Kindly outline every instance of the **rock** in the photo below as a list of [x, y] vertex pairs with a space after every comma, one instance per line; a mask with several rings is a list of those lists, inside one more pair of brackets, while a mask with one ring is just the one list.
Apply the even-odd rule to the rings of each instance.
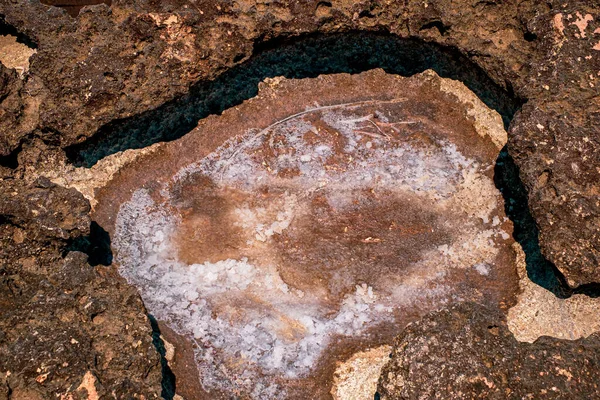
[[30, 47], [25, 44], [18, 42], [18, 37], [11, 35], [2, 35], [0, 38], [0, 63], [7, 68], [15, 69], [21, 77], [28, 72], [29, 66], [29, 60], [32, 55], [36, 53], [35, 49]]
[[0, 140], [0, 156], [7, 156], [18, 147], [24, 133], [19, 128], [19, 120], [21, 116], [22, 99], [20, 98], [20, 94], [23, 84], [14, 70], [11, 70], [0, 64], [0, 129], [2, 129], [3, 134]]
[[472, 303], [464, 303], [432, 314], [408, 326], [396, 340], [389, 363], [384, 367], [378, 385], [378, 392], [381, 400], [448, 397], [460, 399], [485, 398], [489, 399], [520, 398], [597, 398], [600, 394], [598, 363], [600, 359], [600, 336], [595, 334], [586, 339], [571, 341], [543, 337], [532, 343], [518, 342], [509, 331], [502, 312]]
[[566, 298], [560, 298], [551, 292], [532, 282], [527, 275], [525, 255], [518, 246], [514, 246], [517, 253], [517, 266], [520, 277], [520, 284], [521, 292], [518, 296], [517, 304], [508, 311], [507, 320], [508, 327], [518, 341], [533, 342], [541, 336], [549, 336], [562, 339], [573, 340], [586, 337], [600, 330], [600, 317], [597, 311], [600, 306], [600, 298], [589, 297], [583, 294], [575, 294]]
[[391, 346], [386, 345], [376, 348], [354, 354], [351, 358], [339, 365], [335, 372], [333, 385], [331, 393], [334, 400], [358, 400], [374, 398], [377, 389], [377, 385], [382, 368], [389, 360], [389, 356], [392, 350]]
[[33, 185], [24, 185], [20, 180], [5, 180], [0, 188], [0, 214], [13, 225], [23, 228], [29, 232], [33, 239], [41, 241], [46, 240], [57, 239], [65, 241], [87, 234], [89, 229], [89, 204], [80, 193], [73, 189], [68, 189], [53, 184], [47, 179], [40, 177]]
[[597, 7], [585, 2], [564, 3], [559, 9], [537, 15], [530, 23], [540, 37], [538, 51], [545, 62], [537, 68], [535, 84], [541, 87], [540, 93], [527, 103], [511, 124], [509, 150], [520, 168], [523, 181], [529, 192], [529, 204], [540, 230], [540, 242], [543, 254], [564, 274], [570, 285], [575, 287], [600, 281], [600, 226], [598, 218], [600, 214], [600, 168], [600, 155], [595, 150], [600, 144], [597, 126], [600, 119], [599, 88], [600, 52], [600, 24]]
[[[55, 183], [78, 188], [94, 206], [95, 190], [119, 175], [120, 168], [137, 157], [105, 159], [96, 170], [78, 170], [66, 163], [90, 154], [93, 161], [123, 149], [140, 148], [156, 142], [180, 137], [193, 128], [199, 118], [228, 108], [253, 95], [256, 82], [279, 75], [305, 76], [386, 66], [408, 75], [433, 67], [445, 76], [456, 76], [501, 113], [506, 125], [510, 122], [509, 149], [518, 164], [529, 195], [529, 204], [541, 231], [541, 250], [560, 269], [571, 286], [581, 286], [579, 293], [600, 280], [598, 264], [598, 155], [592, 150], [597, 147], [598, 91], [598, 19], [596, 5], [583, 1], [526, 1], [482, 2], [474, 0], [419, 2], [280, 1], [273, 3], [207, 1], [199, 4], [178, 0], [155, 2], [124, 2], [86, 7], [74, 18], [62, 10], [35, 2], [3, 2], [0, 6], [0, 28], [31, 48], [38, 47], [24, 76], [0, 65], [0, 186], [31, 187], [32, 194], [53, 193], [70, 202], [61, 190], [33, 186], [38, 177], [46, 176]], [[0, 202], [11, 215], [0, 217], [3, 311], [17, 309], [22, 317], [38, 306], [29, 300], [47, 277], [56, 293], [83, 284], [92, 291], [96, 282], [79, 253], [66, 257], [68, 244], [85, 235], [79, 199], [73, 203], [75, 216], [65, 225], [59, 218], [69, 219], [67, 207], [56, 201], [38, 202], [24, 194], [21, 189], [18, 199], [51, 208], [39, 209], [52, 230], [37, 222], [26, 207], [11, 200], [10, 190], [2, 190]], [[32, 376], [19, 384], [13, 374], [10, 388], [0, 382], [0, 397], [5, 389], [15, 398], [44, 398]], [[57, 386], [78, 388], [88, 368], [85, 364], [74, 374], [57, 378]], [[116, 286], [105, 295], [107, 304], [119, 303], [127, 286], [114, 275]], [[151, 372], [140, 390], [155, 394], [160, 376]], [[1, 313], [6, 334], [27, 332], [10, 324], [11, 313]], [[126, 308], [141, 321], [145, 311], [140, 301], [131, 301]], [[118, 353], [128, 358], [138, 350], [115, 345]], [[124, 363], [111, 369], [115, 375], [130, 373]], [[112, 388], [103, 374], [93, 372], [104, 388]], [[512, 122], [515, 106], [526, 100], [525, 106]], [[68, 354], [89, 361], [86, 351]], [[55, 377], [51, 373], [43, 383], [50, 388]], [[147, 329], [147, 322], [140, 322], [140, 338]], [[89, 332], [92, 340], [105, 331]], [[63, 325], [51, 322], [49, 331]], [[65, 278], [73, 267], [72, 279]]]
[[[507, 138], [499, 115], [490, 110], [463, 85], [440, 77], [430, 70], [408, 79], [375, 70], [356, 75], [341, 74], [301, 80], [271, 79], [261, 84], [259, 95], [223, 115], [202, 120], [191, 134], [131, 159], [105, 187], [96, 189], [94, 219], [109, 231], [121, 275], [138, 288], [151, 314], [170, 329], [161, 332], [176, 348], [175, 362], [170, 364], [178, 383], [177, 391], [186, 398], [200, 398], [191, 379], [199, 380], [208, 397], [220, 393], [258, 398], [301, 397], [328, 398], [335, 368], [353, 353], [391, 343], [399, 327], [444, 304], [466, 298], [507, 308], [517, 292], [511, 223], [506, 219], [502, 196], [493, 183], [493, 165]], [[194, 364], [179, 354], [193, 349]]]
[[143, 394], [147, 398], [157, 398], [160, 393], [160, 365], [158, 356], [152, 344], [150, 328], [139, 295], [108, 269], [97, 269], [89, 265], [85, 254], [69, 250], [73, 243], [89, 232], [89, 204], [77, 191], [52, 184], [49, 180], [41, 178], [34, 184], [26, 185], [20, 180], [4, 180], [0, 186], [0, 244], [0, 366], [1, 388], [6, 387], [11, 398], [34, 399], [54, 398], [57, 394], [67, 398], [78, 394], [89, 399], [101, 397], [111, 393], [121, 399]]
[[[444, 72], [459, 70], [458, 77], [467, 81], [483, 95], [491, 85], [480, 79], [486, 76], [528, 104], [511, 126], [510, 152], [514, 156], [530, 194], [529, 203], [541, 229], [541, 246], [545, 256], [563, 272], [573, 287], [599, 281], [598, 262], [599, 233], [594, 217], [598, 212], [596, 188], [598, 156], [590, 151], [596, 140], [593, 121], [597, 120], [598, 20], [593, 6], [583, 1], [551, 2], [516, 1], [480, 3], [474, 0], [375, 4], [350, 2], [282, 2], [272, 7], [254, 3], [193, 6], [178, 0], [156, 3], [99, 5], [88, 7], [75, 18], [57, 9], [37, 3], [8, 3], [0, 6], [8, 26], [39, 46], [22, 97], [12, 97], [10, 108], [16, 112], [26, 106], [23, 123], [10, 123], [8, 141], [0, 149], [4, 156], [12, 152], [34, 132], [78, 154], [80, 147], [68, 147], [85, 141], [87, 154], [93, 159], [113, 153], [115, 149], [136, 148], [179, 136], [196, 123], [188, 115], [202, 109], [205, 115], [226, 102], [235, 90], [220, 94], [214, 103], [186, 106], [190, 91], [204, 99], [203, 84], [248, 59], [257, 43], [316, 32], [324, 34], [343, 31], [389, 31], [394, 37], [414, 38], [456, 49], [482, 70], [478, 73], [465, 73], [466, 61], [440, 61], [439, 54], [428, 56], [430, 67], [438, 67]], [[506, 122], [511, 119], [516, 107], [494, 96], [486, 96], [501, 110]], [[94, 148], [95, 144], [125, 130], [135, 137], [124, 137], [108, 143], [110, 150]], [[374, 60], [370, 67], [385, 63], [387, 45], [366, 54]], [[335, 40], [318, 45], [317, 55], [325, 57], [330, 48], [344, 40]], [[347, 52], [362, 45], [369, 48], [373, 41], [350, 38]], [[423, 53], [417, 50], [391, 64], [395, 65], [418, 58]], [[175, 109], [186, 109], [163, 127], [156, 123], [171, 116]], [[145, 128], [138, 123], [154, 109], [155, 116]], [[302, 64], [317, 69], [319, 57]], [[263, 66], [259, 64], [253, 73], [260, 74]], [[134, 115], [131, 121], [115, 122]], [[3, 120], [10, 121], [17, 117], [7, 116]], [[246, 74], [240, 82], [248, 82]]]

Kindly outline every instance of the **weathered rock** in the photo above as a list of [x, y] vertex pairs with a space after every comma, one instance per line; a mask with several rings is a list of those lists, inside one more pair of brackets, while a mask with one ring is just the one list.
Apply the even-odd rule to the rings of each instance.
[[32, 55], [36, 53], [35, 49], [30, 47], [23, 43], [19, 43], [17, 37], [12, 35], [0, 35], [0, 63], [7, 68], [15, 69], [22, 78], [29, 68], [29, 60]]
[[18, 147], [24, 133], [19, 128], [19, 120], [21, 112], [22, 102], [20, 94], [23, 84], [14, 70], [11, 70], [0, 64], [0, 129], [2, 132], [0, 139], [0, 156], [7, 156]]
[[[325, 2], [279, 2], [270, 6], [248, 2], [188, 4], [184, 1], [174, 0], [159, 2], [140, 2], [114, 1], [110, 7], [104, 4], [88, 7], [75, 19], [56, 8], [33, 2], [6, 3], [0, 6], [6, 21], [40, 45], [26, 85], [29, 93], [35, 92], [39, 103], [26, 113], [33, 122], [24, 130], [10, 133], [14, 136], [3, 152], [12, 151], [34, 130], [65, 147], [89, 138], [110, 135], [113, 130], [108, 124], [112, 121], [142, 113], [190, 91], [199, 83], [212, 79], [250, 56], [255, 46], [268, 40], [317, 32], [324, 33], [347, 31], [387, 31], [401, 38], [416, 38], [454, 48], [469, 58], [499, 85], [531, 103], [513, 124], [510, 151], [514, 155], [530, 193], [530, 204], [541, 229], [542, 252], [565, 274], [572, 286], [598, 281], [598, 226], [594, 219], [598, 212], [596, 191], [598, 155], [585, 149], [593, 148], [598, 133], [594, 130], [598, 107], [599, 34], [597, 8], [584, 1], [549, 2], [521, 1], [493, 2], [465, 1], [361, 3], [343, 1]], [[165, 128], [150, 139], [155, 141], [181, 134]], [[386, 51], [383, 47], [370, 56], [375, 59]], [[142, 146], [136, 138], [131, 146]], [[448, 72], [455, 66], [440, 67]], [[481, 88], [482, 82], [471, 82]], [[534, 117], [529, 110], [538, 110]]]
[[111, 394], [119, 398], [132, 398], [137, 395], [143, 395], [147, 398], [158, 398], [160, 391], [160, 364], [152, 342], [150, 329], [139, 295], [120, 278], [108, 269], [90, 267], [85, 254], [68, 250], [73, 243], [89, 233], [89, 204], [77, 191], [56, 186], [46, 179], [39, 179], [35, 185], [24, 185], [22, 181], [4, 180], [0, 186], [0, 214], [3, 223], [0, 227], [0, 300], [0, 398], [21, 399], [46, 399], [55, 397], [97, 399]]
[[[154, 123], [172, 114], [175, 121], [186, 119], [188, 110], [179, 112], [187, 97], [164, 107], [160, 106], [199, 87], [262, 51], [261, 47], [283, 47], [285, 40], [315, 33], [359, 32], [376, 31], [383, 42], [389, 37], [411, 38], [415, 48], [396, 64], [422, 57], [430, 68], [439, 61], [437, 57], [421, 54], [428, 41], [458, 50], [450, 53], [451, 62], [440, 67], [447, 74], [459, 67], [471, 71], [467, 58], [483, 70], [473, 75], [459, 75], [475, 89], [490, 86], [479, 78], [486, 75], [510, 93], [529, 102], [511, 125], [509, 144], [530, 194], [529, 202], [541, 230], [541, 246], [544, 254], [560, 268], [572, 286], [600, 281], [598, 263], [598, 155], [591, 150], [597, 144], [599, 45], [597, 6], [587, 1], [523, 1], [483, 2], [475, 0], [420, 2], [281, 1], [269, 4], [239, 1], [228, 2], [142, 1], [116, 0], [111, 7], [100, 5], [88, 7], [75, 19], [58, 8], [43, 6], [36, 1], [0, 3], [0, 28], [37, 44], [39, 52], [31, 59], [31, 70], [20, 79], [14, 71], [0, 70], [0, 177], [22, 178], [31, 184], [48, 169], [53, 180], [80, 188], [90, 200], [94, 198], [94, 189], [113, 177], [127, 160], [105, 160], [109, 168], [86, 172], [64, 165], [64, 147], [88, 141], [92, 148], [98, 138], [129, 131], [126, 124], [135, 125], [146, 115], [154, 115]], [[32, 232], [40, 241], [25, 240], [22, 246], [40, 271], [61, 266], [65, 239]], [[365, 34], [355, 34], [344, 49], [355, 48], [366, 43], [367, 50], [351, 54], [349, 63], [356, 69], [380, 66], [397, 48], [382, 45], [369, 50]], [[155, 132], [146, 128], [158, 125], [140, 124], [138, 131], [149, 134], [146, 141], [124, 140], [129, 147], [141, 147], [158, 140], [178, 137], [186, 131], [170, 129], [170, 121]], [[246, 91], [225, 79], [217, 83], [223, 89], [220, 96], [208, 96], [208, 112], [221, 111], [231, 94]], [[20, 253], [11, 253], [16, 247], [3, 239], [3, 262], [20, 272]], [[317, 65], [328, 48], [342, 40], [336, 37], [326, 42], [315, 38], [317, 50], [305, 65]], [[17, 397], [34, 398], [38, 383], [29, 380]], [[13, 225], [2, 219], [3, 235], [21, 237]], [[493, 102], [508, 122], [511, 108], [498, 101]], [[339, 65], [332, 62], [318, 72], [335, 72]], [[96, 151], [103, 156], [124, 148], [120, 146]], [[289, 61], [287, 49], [276, 61], [284, 65]], [[79, 388], [83, 372], [69, 384]], [[261, 66], [249, 73], [263, 78]], [[293, 66], [286, 70], [301, 74], [306, 72]], [[135, 349], [119, 348], [122, 353], [135, 354]], [[12, 272], [6, 276], [17, 276], [11, 283], [24, 281]], [[24, 303], [23, 314], [34, 303]], [[0, 376], [0, 394], [6, 388]], [[124, 124], [119, 119], [135, 116]], [[19, 148], [19, 167], [14, 169]], [[241, 82], [247, 80], [242, 66]], [[137, 302], [137, 313], [145, 312]], [[88, 182], [98, 176], [102, 182]], [[126, 371], [115, 367], [112, 372]]]
[[340, 364], [335, 371], [331, 393], [334, 400], [360, 400], [373, 398], [376, 392], [378, 382], [382, 369], [388, 362], [392, 347], [388, 345], [378, 347], [354, 354], [351, 358]]
[[0, 215], [11, 224], [24, 229], [32, 235], [31, 239], [42, 242], [46, 240], [57, 239], [64, 241], [82, 236], [89, 232], [89, 204], [76, 190], [63, 188], [54, 184], [41, 176], [33, 185], [25, 185], [19, 180], [4, 180], [0, 189]]
[[558, 267], [573, 287], [600, 281], [600, 168], [600, 156], [596, 150], [600, 144], [598, 124], [600, 120], [600, 24], [598, 7], [586, 2], [563, 4], [560, 9], [536, 16], [529, 22], [540, 38], [538, 48], [542, 63], [533, 79], [544, 90], [526, 104], [511, 125], [509, 149], [521, 169], [521, 176], [529, 192], [529, 204], [540, 229], [540, 242], [544, 255]]
[[517, 266], [520, 277], [520, 284], [521, 292], [518, 296], [517, 304], [510, 309], [507, 316], [508, 327], [518, 341], [532, 342], [542, 336], [549, 336], [557, 338], [573, 340], [586, 337], [600, 330], [600, 298], [587, 296], [583, 294], [574, 294], [567, 298], [559, 298], [553, 293], [531, 281], [527, 275], [527, 268], [523, 251], [516, 245], [517, 259]]
[[[227, 69], [251, 56], [255, 44], [274, 38], [316, 32], [336, 32], [353, 30], [378, 31], [382, 28], [403, 37], [420, 37], [470, 52], [501, 83], [518, 77], [533, 46], [523, 38], [523, 24], [519, 21], [517, 3], [487, 5], [466, 0], [462, 8], [448, 2], [434, 4], [393, 2], [383, 4], [336, 1], [329, 6], [316, 1], [299, 3], [286, 1], [268, 6], [246, 2], [192, 4], [179, 0], [157, 2], [113, 2], [112, 6], [100, 5], [89, 7], [75, 19], [57, 9], [34, 3], [20, 3], [3, 6], [1, 10], [8, 22], [27, 34], [38, 43], [39, 51], [32, 65], [32, 74], [41, 77], [46, 89], [41, 111], [42, 127], [59, 133], [63, 144], [67, 145], [82, 141], [110, 121], [140, 113], [158, 106], [178, 95], [187, 93], [191, 85], [199, 81], [212, 79]], [[323, 6], [331, 8], [323, 13]]]
[[593, 398], [600, 396], [600, 336], [595, 334], [586, 339], [568, 341], [543, 337], [532, 343], [517, 342], [508, 329], [502, 312], [471, 303], [464, 303], [444, 310], [435, 312], [408, 326], [395, 342], [389, 363], [384, 367], [378, 386], [378, 392], [382, 400], [434, 398], [472, 399], [541, 398], [560, 399]]
[[185, 398], [207, 398], [218, 393], [254, 398], [328, 397], [335, 366], [354, 352], [392, 342], [398, 327], [439, 306], [463, 298], [507, 307], [513, 302], [517, 287], [510, 223], [504, 214], [503, 199], [493, 183], [493, 165], [507, 138], [500, 118], [459, 82], [441, 79], [432, 70], [408, 79], [376, 70], [356, 75], [330, 75], [301, 80], [273, 79], [262, 84], [259, 96], [221, 115], [200, 121], [198, 128], [180, 140], [162, 145], [128, 163], [108, 185], [97, 192], [94, 218], [110, 232], [120, 273], [138, 288], [151, 314], [182, 337], [174, 337], [168, 329], [162, 334], [181, 349], [192, 349], [205, 397], [198, 393], [193, 382], [184, 381], [194, 375], [174, 362], [179, 391]]

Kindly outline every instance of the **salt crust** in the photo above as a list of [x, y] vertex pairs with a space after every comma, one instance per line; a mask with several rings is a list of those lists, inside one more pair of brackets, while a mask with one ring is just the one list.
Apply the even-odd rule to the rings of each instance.
[[[427, 301], [441, 304], [457, 298], [443, 280], [447, 273], [454, 268], [473, 268], [485, 277], [490, 277], [500, 244], [508, 235], [500, 228], [494, 211], [500, 208], [500, 197], [491, 179], [482, 174], [489, 165], [480, 165], [462, 155], [452, 143], [440, 138], [427, 145], [416, 142], [390, 143], [389, 138], [372, 135], [365, 144], [364, 123], [371, 116], [361, 114], [359, 109], [347, 106], [308, 111], [260, 132], [250, 131], [242, 137], [230, 140], [209, 156], [182, 169], [173, 179], [172, 186], [198, 172], [210, 177], [220, 186], [250, 192], [266, 185], [286, 188], [274, 212], [245, 205], [234, 210], [236, 224], [252, 233], [252, 239], [264, 244], [288, 228], [302, 208], [302, 202], [311, 192], [322, 191], [333, 206], [343, 208], [352, 201], [357, 191], [368, 188], [401, 194], [409, 193], [434, 202], [438, 212], [456, 212], [464, 217], [453, 241], [426, 251], [406, 276], [390, 278], [388, 286], [374, 287], [356, 281], [355, 291], [347, 294], [335, 312], [321, 304], [320, 299], [305, 294], [282, 280], [276, 265], [244, 257], [187, 265], [178, 260], [173, 238], [182, 220], [172, 209], [169, 186], [162, 189], [162, 201], [154, 200], [146, 190], [139, 189], [122, 205], [117, 218], [114, 245], [121, 274], [138, 288], [150, 313], [196, 343], [195, 355], [204, 387], [242, 391], [257, 399], [285, 398], [286, 394], [269, 376], [281, 376], [292, 379], [308, 375], [334, 337], [356, 337], [380, 323], [393, 323], [393, 309]], [[306, 117], [313, 112], [344, 136], [348, 161], [343, 171], [323, 167], [334, 150], [327, 142], [308, 143], [304, 138], [308, 131], [320, 133]], [[267, 143], [275, 155], [268, 167], [254, 156]], [[300, 173], [292, 178], [280, 178], [278, 171], [295, 167]], [[277, 215], [272, 221], [264, 221], [267, 215]], [[284, 151], [292, 146], [294, 152]]]

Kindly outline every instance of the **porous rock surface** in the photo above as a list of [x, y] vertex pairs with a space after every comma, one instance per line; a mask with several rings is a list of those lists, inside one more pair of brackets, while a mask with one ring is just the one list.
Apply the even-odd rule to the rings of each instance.
[[561, 298], [530, 280], [527, 275], [527, 269], [524, 252], [519, 247], [515, 246], [517, 254], [517, 267], [520, 278], [519, 283], [521, 291], [518, 296], [517, 303], [508, 311], [507, 318], [508, 327], [518, 341], [533, 342], [541, 336], [548, 336], [563, 339], [573, 340], [587, 337], [600, 330], [600, 315], [597, 311], [600, 307], [600, 298], [588, 296], [584, 294], [574, 294], [566, 298]]
[[532, 343], [517, 342], [508, 329], [503, 313], [474, 303], [464, 303], [429, 315], [407, 327], [395, 342], [389, 363], [383, 368], [378, 387], [378, 392], [382, 400], [449, 398], [460, 399], [564, 399], [597, 398], [600, 394], [600, 385], [598, 367], [600, 360], [600, 338], [598, 334], [574, 341], [558, 341], [545, 336]]
[[[55, 171], [56, 160], [64, 160], [65, 147], [92, 138], [110, 122], [148, 111], [190, 90], [191, 85], [211, 79], [249, 58], [255, 47], [270, 39], [294, 37], [317, 32], [375, 31], [444, 45], [455, 49], [478, 66], [499, 85], [528, 102], [512, 121], [509, 131], [509, 150], [521, 169], [521, 176], [529, 192], [529, 204], [540, 228], [542, 252], [563, 272], [572, 286], [599, 281], [598, 175], [600, 162], [598, 152], [598, 80], [600, 45], [598, 5], [591, 1], [512, 1], [360, 2], [334, 1], [329, 2], [177, 1], [113, 1], [111, 7], [100, 5], [84, 8], [75, 19], [59, 8], [45, 6], [35, 0], [19, 2], [5, 1], [0, 4], [1, 21], [36, 43], [38, 52], [31, 59], [31, 68], [21, 79], [15, 71], [0, 66], [0, 185], [8, 187], [18, 180], [24, 209], [36, 209], [31, 199], [39, 190], [34, 180], [46, 170]], [[6, 269], [7, 282], [24, 281], [28, 273], [19, 259], [24, 257], [12, 248], [18, 243], [43, 270], [62, 268], [69, 256], [64, 239], [52, 236], [38, 242], [35, 221], [30, 235], [13, 234], [14, 227], [2, 216], [2, 268]], [[125, 308], [139, 324], [140, 341], [149, 330], [141, 303], [133, 295], [124, 307], [122, 298], [127, 286], [110, 278], [110, 289], [102, 293], [107, 304]], [[75, 389], [92, 376], [77, 368], [77, 375], [47, 375], [42, 385]], [[16, 384], [19, 374], [12, 373], [2, 388], [0, 394], [17, 393], [10, 388], [20, 386], [29, 391], [45, 390], [31, 373]], [[2, 319], [15, 313], [42, 312], [24, 297], [16, 297], [10, 313], [2, 311]], [[66, 196], [60, 205], [51, 202], [46, 205], [50, 213], [78, 209], [80, 197]], [[148, 387], [138, 389], [149, 397], [156, 393], [159, 379], [154, 372], [147, 376]], [[129, 375], [128, 363], [108, 367], [113, 374]], [[134, 357], [140, 351], [133, 347], [118, 347], [122, 357]], [[82, 281], [80, 289], [95, 292], [96, 279]], [[92, 353], [83, 351], [72, 354], [74, 360], [92, 360]], [[107, 392], [118, 387], [94, 372]], [[122, 393], [125, 398], [138, 392], [134, 385]], [[66, 322], [48, 319], [53, 330]], [[24, 224], [33, 219], [32, 213], [21, 213]], [[101, 331], [89, 330], [89, 338], [102, 337]], [[8, 202], [7, 191], [2, 191], [1, 203]], [[3, 322], [8, 333], [14, 325]], [[37, 274], [31, 288], [39, 285]], [[87, 266], [81, 257], [78, 266]]]
[[0, 228], [0, 305], [3, 314], [0, 323], [0, 398], [40, 400], [61, 397], [65, 399], [134, 398], [158, 398], [161, 390], [161, 373], [158, 355], [155, 350], [141, 301], [136, 291], [106, 267], [93, 267], [88, 264], [87, 255], [77, 251], [68, 251], [75, 240], [90, 233], [89, 204], [77, 190], [56, 186], [43, 177], [29, 186], [18, 180], [4, 180], [0, 188], [0, 212], [3, 224]]
[[0, 9], [7, 22], [37, 43], [39, 52], [33, 58], [31, 71], [25, 83], [29, 90], [21, 97], [24, 105], [32, 92], [42, 102], [28, 114], [38, 122], [12, 134], [17, 136], [1, 150], [7, 155], [33, 134], [63, 147], [86, 140], [110, 121], [138, 114], [188, 92], [193, 84], [210, 79], [248, 58], [256, 45], [274, 38], [293, 37], [313, 32], [384, 31], [403, 38], [415, 38], [456, 48], [503, 88], [528, 102], [511, 125], [510, 151], [520, 167], [523, 180], [530, 193], [530, 205], [541, 230], [542, 251], [567, 277], [573, 286], [597, 281], [598, 259], [598, 154], [591, 149], [597, 148], [598, 86], [600, 36], [597, 8], [585, 1], [532, 1], [480, 2], [476, 0], [427, 2], [279, 2], [271, 4], [237, 1], [227, 3], [182, 1], [132, 2], [123, 0], [84, 8], [75, 19], [59, 8], [45, 6], [34, 1], [3, 4]]

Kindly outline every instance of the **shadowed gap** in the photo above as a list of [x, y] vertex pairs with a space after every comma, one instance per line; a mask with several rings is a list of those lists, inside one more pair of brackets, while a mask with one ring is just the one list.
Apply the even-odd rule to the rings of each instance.
[[555, 265], [546, 259], [541, 252], [538, 236], [538, 229], [528, 207], [527, 192], [519, 177], [519, 172], [518, 168], [509, 154], [505, 146], [500, 153], [497, 159], [494, 171], [494, 179], [496, 186], [501, 192], [504, 198], [505, 212], [514, 225], [513, 237], [522, 247], [526, 258], [527, 274], [529, 279], [540, 286], [550, 291], [559, 298], [567, 298], [575, 294], [584, 294], [591, 297], [600, 297], [600, 284], [588, 284], [573, 288], [569, 286], [563, 274], [557, 269]]
[[161, 337], [161, 333], [156, 319], [152, 314], [147, 314], [152, 328], [152, 336], [153, 344], [160, 356], [162, 375], [162, 380], [161, 385], [162, 389], [161, 394], [161, 398], [165, 400], [172, 400], [176, 393], [176, 378], [169, 366], [166, 357], [166, 351], [164, 343]]
[[7, 155], [3, 156], [0, 156], [0, 166], [3, 167], [11, 169], [16, 169], [18, 166], [18, 156], [22, 149], [22, 144], [19, 145], [19, 146]]
[[33, 49], [37, 49], [37, 43], [24, 33], [20, 32], [17, 28], [10, 24], [5, 21], [5, 16], [0, 14], [0, 35], [10, 35], [16, 37], [17, 42], [25, 45]]
[[66, 247], [65, 254], [71, 251], [77, 251], [82, 252], [88, 255], [88, 263], [92, 266], [102, 265], [107, 266], [111, 265], [113, 259], [113, 255], [111, 247], [111, 242], [109, 233], [93, 220], [90, 225], [90, 234], [86, 236], [81, 236], [75, 239]]
[[181, 137], [193, 129], [199, 120], [213, 114], [218, 114], [258, 94], [258, 83], [269, 77], [283, 76], [298, 79], [315, 77], [322, 74], [345, 73], [358, 73], [375, 68], [383, 68], [386, 72], [406, 76], [410, 76], [428, 69], [434, 69], [440, 76], [460, 80], [491, 108], [496, 110], [502, 115], [506, 128], [522, 102], [496, 84], [479, 68], [456, 50], [417, 40], [399, 38], [389, 34], [353, 32], [323, 36], [306, 36], [301, 38], [273, 40], [259, 45], [251, 58], [223, 73], [212, 81], [199, 83], [191, 87], [189, 94], [173, 100], [157, 108], [126, 119], [114, 121], [100, 128], [97, 133], [84, 142], [66, 149], [69, 160], [77, 166], [91, 167], [102, 158], [123, 150], [143, 148], [158, 142], [174, 140]]
[[71, 17], [77, 17], [82, 8], [86, 6], [92, 5], [105, 4], [111, 6], [113, 0], [40, 0], [41, 4], [63, 8]]

